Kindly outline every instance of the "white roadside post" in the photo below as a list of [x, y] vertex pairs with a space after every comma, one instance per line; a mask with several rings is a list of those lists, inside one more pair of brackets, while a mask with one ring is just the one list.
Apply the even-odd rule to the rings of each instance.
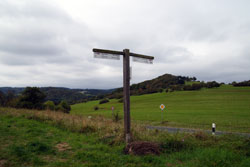
[[165, 107], [165, 105], [163, 104], [161, 104], [160, 107], [162, 114], [161, 115], [161, 119], [163, 123], [163, 111]]
[[212, 135], [215, 135], [215, 131], [216, 125], [215, 123], [212, 123]]

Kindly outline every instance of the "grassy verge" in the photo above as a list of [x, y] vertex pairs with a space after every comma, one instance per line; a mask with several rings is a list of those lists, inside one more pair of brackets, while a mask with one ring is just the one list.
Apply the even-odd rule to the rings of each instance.
[[202, 166], [213, 167], [247, 167], [250, 163], [250, 140], [245, 138], [234, 136], [228, 136], [214, 137], [202, 133], [190, 134], [170, 134], [157, 131], [148, 131], [137, 125], [133, 124], [133, 138], [137, 141], [151, 141], [159, 144], [161, 148], [161, 154], [158, 156], [149, 155], [145, 156], [125, 155], [123, 149], [125, 145], [122, 140], [123, 136], [122, 122], [115, 123], [111, 120], [100, 117], [89, 118], [55, 112], [28, 110], [18, 110], [14, 109], [0, 108], [0, 166], [56, 166], [99, 166], [141, 166], [174, 167], [198, 167]]

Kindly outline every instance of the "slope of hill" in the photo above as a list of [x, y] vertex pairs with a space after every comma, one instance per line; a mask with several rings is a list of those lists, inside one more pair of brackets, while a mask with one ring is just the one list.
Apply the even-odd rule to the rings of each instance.
[[[157, 125], [159, 125], [163, 116], [163, 121], [165, 121], [165, 125], [171, 126], [184, 127], [208, 129], [211, 129], [211, 124], [216, 122], [218, 130], [245, 132], [250, 133], [250, 87], [234, 87], [231, 85], [222, 85], [221, 87], [209, 89], [204, 88], [199, 91], [181, 91], [156, 93], [138, 96], [131, 96], [131, 120], [142, 121]], [[104, 115], [108, 117], [112, 115], [111, 107], [114, 106], [121, 116], [123, 113], [123, 104], [118, 102], [120, 100], [114, 99], [107, 103], [99, 105], [99, 101], [94, 101], [73, 105], [72, 106], [71, 114], [96, 115]], [[166, 107], [162, 114], [159, 105], [164, 103]], [[95, 105], [99, 107], [99, 110], [94, 110]]]

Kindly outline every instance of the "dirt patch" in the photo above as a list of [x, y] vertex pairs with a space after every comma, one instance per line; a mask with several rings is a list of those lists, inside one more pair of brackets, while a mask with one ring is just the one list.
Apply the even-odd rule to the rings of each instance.
[[7, 162], [7, 160], [0, 160], [0, 167], [5, 167], [5, 165]]
[[60, 143], [55, 146], [58, 150], [60, 152], [70, 150], [72, 149], [69, 145], [68, 143]]
[[194, 133], [194, 137], [199, 140], [206, 141], [204, 140], [208, 140], [208, 135], [205, 133], [201, 131], [197, 131], [199, 132]]
[[150, 142], [146, 142], [141, 141], [137, 142], [133, 142], [129, 144], [125, 147], [124, 152], [125, 154], [142, 155], [150, 155], [148, 154], [155, 155], [159, 155], [160, 153], [160, 149], [158, 144]]

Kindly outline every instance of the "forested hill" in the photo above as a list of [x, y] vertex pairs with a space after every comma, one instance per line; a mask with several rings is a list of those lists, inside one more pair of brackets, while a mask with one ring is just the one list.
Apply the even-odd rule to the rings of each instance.
[[[163, 75], [158, 77], [151, 80], [149, 80], [136, 84], [131, 85], [130, 90], [130, 94], [133, 95], [137, 95], [153, 93], [160, 92], [164, 89], [171, 88], [175, 87], [179, 85], [185, 85], [185, 82], [190, 81], [194, 81], [197, 79], [194, 77], [177, 76], [169, 74], [165, 74]], [[109, 95], [109, 98], [121, 98], [122, 96], [122, 94], [123, 88], [119, 88], [117, 89]]]
[[[72, 104], [73, 103], [81, 102], [88, 99], [94, 98], [97, 96], [107, 94], [112, 92], [114, 90], [112, 89], [107, 90], [95, 89], [74, 89], [59, 87], [41, 87], [40, 90], [46, 94], [46, 100], [51, 100], [55, 102], [55, 103], [59, 103], [61, 100], [65, 100]], [[22, 87], [17, 88], [7, 87], [0, 87], [0, 91], [4, 93], [5, 94], [11, 93], [17, 96], [21, 94], [24, 90], [26, 88]]]

